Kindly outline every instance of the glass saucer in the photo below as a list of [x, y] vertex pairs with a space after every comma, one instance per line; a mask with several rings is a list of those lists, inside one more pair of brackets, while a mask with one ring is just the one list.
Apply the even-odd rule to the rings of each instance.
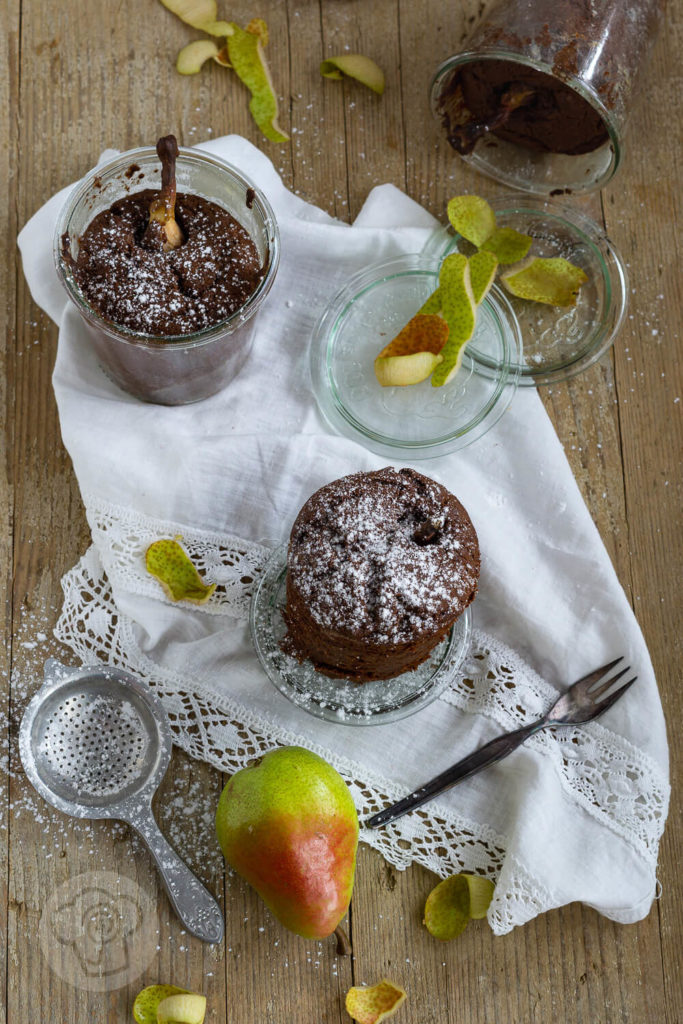
[[281, 613], [285, 603], [287, 544], [273, 551], [252, 598], [250, 614], [251, 634], [261, 665], [277, 689], [296, 706], [321, 719], [345, 725], [371, 725], [386, 724], [411, 715], [430, 704], [444, 691], [458, 671], [469, 649], [471, 634], [471, 613], [469, 607], [456, 622], [447, 638], [438, 645], [427, 660], [415, 669], [391, 679], [360, 684], [349, 680], [331, 678], [317, 671], [310, 661], [300, 662], [281, 651], [280, 644], [287, 630]]
[[405, 326], [437, 286], [441, 257], [437, 255], [407, 255], [378, 263], [355, 275], [335, 297], [315, 328], [311, 346], [312, 385], [321, 411], [332, 428], [382, 455], [409, 460], [432, 458], [458, 450], [478, 439], [497, 422], [512, 400], [522, 363], [520, 331], [510, 302], [503, 290], [494, 285], [479, 309], [476, 331], [465, 352], [460, 370], [449, 384], [435, 389], [429, 380], [407, 387], [381, 387], [374, 374], [374, 361], [379, 351]]
[[[518, 368], [520, 385], [549, 384], [568, 379], [582, 372], [599, 359], [612, 344], [625, 318], [628, 294], [626, 269], [620, 254], [598, 225], [579, 210], [557, 201], [514, 193], [489, 200], [495, 212], [497, 226], [513, 228], [534, 238], [530, 254], [543, 257], [563, 257], [583, 269], [589, 279], [581, 287], [576, 305], [569, 308], [559, 308], [508, 295], [524, 340]], [[469, 256], [475, 249], [449, 226], [437, 230], [425, 246], [423, 255], [440, 261], [451, 252], [460, 251]], [[483, 359], [493, 371], [499, 365], [482, 354]]]

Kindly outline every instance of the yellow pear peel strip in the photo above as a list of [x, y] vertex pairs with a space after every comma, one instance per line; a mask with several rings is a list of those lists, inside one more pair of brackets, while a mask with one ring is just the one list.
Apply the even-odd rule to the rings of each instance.
[[454, 197], [448, 202], [447, 209], [448, 218], [455, 231], [478, 248], [482, 247], [485, 242], [492, 236], [496, 228], [495, 214], [490, 205], [482, 197], [467, 194]]
[[321, 62], [320, 69], [322, 76], [334, 80], [340, 80], [345, 76], [355, 79], [379, 95], [383, 94], [385, 86], [385, 80], [383, 72], [372, 59], [360, 54], [349, 54], [329, 58]]
[[267, 26], [263, 19], [253, 19], [244, 30], [234, 23], [231, 23], [232, 33], [227, 40], [227, 53], [231, 65], [240, 79], [252, 93], [249, 108], [257, 125], [265, 137], [271, 141], [279, 143], [287, 141], [289, 136], [283, 132], [278, 122], [278, 104], [264, 51], [268, 38]]
[[498, 266], [498, 258], [492, 253], [483, 250], [472, 255], [469, 259], [470, 281], [475, 305], [479, 306], [488, 293], [493, 284]]
[[157, 1024], [203, 1024], [206, 1012], [206, 998], [202, 995], [187, 992], [187, 993], [172, 995], [161, 1001], [157, 1008]]
[[518, 262], [526, 257], [533, 241], [531, 236], [521, 233], [510, 227], [497, 228], [489, 238], [482, 244], [481, 249], [495, 255], [501, 264], [509, 264]]
[[440, 352], [446, 342], [448, 335], [448, 325], [439, 315], [424, 315], [418, 312], [399, 333], [379, 354], [374, 363], [375, 374], [381, 386], [404, 386], [419, 383], [429, 377], [441, 360]]
[[485, 918], [494, 893], [495, 885], [492, 880], [479, 875], [463, 874], [469, 889], [469, 915], [471, 919], [476, 920]]
[[442, 361], [443, 356], [426, 352], [419, 352], [409, 355], [390, 357], [377, 357], [374, 364], [376, 378], [382, 387], [395, 386], [406, 386], [419, 383], [428, 378]]
[[207, 602], [216, 589], [216, 584], [205, 584], [189, 557], [176, 539], [163, 539], [153, 543], [147, 550], [145, 560], [147, 571], [158, 580], [167, 596], [175, 602], [183, 600], [201, 605]]
[[445, 258], [442, 264], [439, 281], [443, 317], [448, 325], [449, 333], [448, 340], [441, 352], [443, 361], [435, 370], [432, 376], [432, 386], [439, 387], [445, 385], [456, 373], [460, 365], [466, 344], [473, 335], [476, 324], [476, 308], [470, 280], [469, 260], [463, 254], [455, 253]]
[[133, 1016], [137, 1024], [157, 1024], [157, 1009], [162, 1000], [174, 995], [186, 994], [187, 990], [171, 985], [152, 985], [141, 990], [136, 997], [133, 1006]]
[[179, 51], [176, 63], [176, 69], [180, 74], [189, 75], [198, 73], [206, 61], [210, 59], [218, 60], [221, 49], [214, 40], [205, 39], [192, 42]]
[[217, 20], [217, 5], [216, 0], [161, 0], [162, 4], [184, 22], [192, 27], [203, 31], [210, 35], [221, 37], [230, 35], [232, 31], [231, 25], [224, 21]]
[[387, 1019], [395, 1013], [408, 996], [404, 989], [385, 978], [375, 986], [369, 987], [352, 986], [348, 991], [345, 1000], [345, 1007], [350, 1016], [360, 1024], [376, 1024]]
[[561, 257], [551, 258], [530, 257], [521, 267], [513, 268], [501, 275], [501, 280], [508, 291], [517, 297], [556, 306], [567, 307], [575, 305], [580, 287], [588, 279], [583, 270]]

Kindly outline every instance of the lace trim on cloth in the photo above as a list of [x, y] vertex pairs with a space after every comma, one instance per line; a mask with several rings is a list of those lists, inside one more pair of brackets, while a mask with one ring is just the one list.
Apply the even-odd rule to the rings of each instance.
[[[550, 757], [565, 790], [589, 813], [634, 846], [641, 855], [655, 867], [659, 842], [667, 816], [670, 786], [653, 760], [620, 735], [593, 722], [581, 727], [547, 728], [527, 739], [524, 745]], [[542, 716], [557, 701], [558, 693], [510, 648], [488, 635], [474, 629], [472, 648], [461, 669], [461, 675], [441, 697], [459, 709], [493, 718], [509, 732]]]
[[[190, 755], [231, 774], [276, 744], [301, 744], [302, 739], [224, 696], [188, 689], [181, 676], [156, 664], [138, 648], [130, 621], [117, 610], [99, 553], [94, 545], [62, 580], [65, 602], [54, 634], [85, 663], [95, 658], [136, 673], [154, 689], [166, 707], [175, 742]], [[624, 837], [654, 869], [668, 798], [668, 784], [654, 764], [625, 740], [594, 724], [585, 729], [549, 731], [537, 737], [536, 749], [551, 757], [564, 786], [585, 809]], [[401, 871], [415, 860], [441, 877], [463, 870], [488, 875], [499, 882], [487, 917], [494, 932], [501, 935], [560, 903], [510, 854], [508, 840], [489, 827], [452, 813], [442, 817], [420, 809], [380, 832], [363, 830], [360, 837]], [[522, 722], [553, 700], [556, 693], [511, 651], [475, 630], [473, 646], [461, 679], [455, 681], [446, 699], [450, 703], [469, 712], [485, 714], [508, 726]], [[320, 748], [316, 751], [332, 762], [349, 784], [362, 820], [405, 794], [402, 788], [355, 763]], [[619, 921], [619, 911], [608, 915]]]
[[106, 574], [112, 584], [141, 595], [155, 598], [168, 604], [174, 604], [163, 591], [158, 581], [151, 577], [145, 566], [145, 552], [152, 543], [162, 538], [179, 538], [200, 574], [206, 581], [218, 583], [216, 589], [202, 609], [206, 613], [248, 619], [252, 589], [262, 574], [271, 549], [229, 534], [221, 535], [195, 529], [171, 520], [161, 520], [121, 507], [105, 503], [86, 494], [84, 499], [93, 541], [99, 551]]

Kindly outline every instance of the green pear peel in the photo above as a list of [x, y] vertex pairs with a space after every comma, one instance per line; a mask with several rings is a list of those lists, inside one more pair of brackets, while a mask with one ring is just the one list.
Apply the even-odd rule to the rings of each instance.
[[461, 934], [471, 919], [480, 919], [485, 917], [493, 895], [494, 884], [491, 880], [475, 875], [461, 873], [447, 878], [438, 884], [430, 893], [426, 901], [423, 922], [430, 934], [441, 941], [449, 941]]
[[479, 306], [488, 293], [493, 284], [498, 266], [498, 259], [494, 254], [486, 251], [480, 251], [469, 257], [470, 282], [475, 305]]
[[320, 69], [322, 76], [334, 80], [339, 80], [346, 76], [358, 81], [372, 90], [379, 95], [383, 95], [385, 84], [384, 74], [377, 64], [370, 58], [360, 54], [348, 54], [329, 58], [321, 62]]
[[533, 240], [531, 236], [519, 232], [509, 227], [497, 228], [490, 237], [481, 245], [481, 250], [492, 253], [496, 256], [499, 263], [504, 264], [510, 264], [518, 262], [526, 257]]
[[466, 194], [454, 197], [447, 203], [447, 212], [449, 220], [455, 231], [479, 249], [494, 232], [496, 228], [495, 214], [488, 202], [479, 196]]
[[135, 999], [133, 1007], [133, 1016], [137, 1024], [157, 1024], [157, 1009], [160, 1003], [170, 996], [188, 994], [188, 990], [171, 985], [153, 985], [145, 988], [139, 992]]
[[440, 273], [439, 284], [442, 306], [442, 314], [448, 326], [448, 339], [441, 353], [443, 361], [432, 374], [432, 385], [437, 388], [444, 385], [457, 373], [464, 351], [465, 345], [473, 335], [476, 324], [476, 308], [470, 280], [469, 260], [463, 254], [454, 253], [444, 259]]
[[347, 992], [345, 999], [345, 1008], [351, 1017], [360, 1024], [378, 1024], [392, 1016], [407, 998], [407, 992], [402, 988], [385, 978], [374, 986], [352, 986]]
[[567, 307], [575, 305], [581, 285], [588, 279], [583, 270], [561, 257], [553, 258], [530, 257], [522, 266], [513, 268], [501, 275], [501, 280], [508, 291], [517, 297], [556, 306]]
[[249, 108], [257, 125], [266, 138], [274, 142], [286, 142], [289, 137], [281, 128], [278, 122], [278, 104], [264, 51], [269, 37], [265, 20], [256, 18], [249, 22], [245, 30], [231, 22], [232, 33], [227, 40], [227, 54], [231, 65], [240, 79], [252, 93]]
[[217, 584], [205, 584], [189, 557], [176, 539], [163, 539], [153, 543], [147, 550], [145, 558], [146, 570], [158, 579], [164, 591], [173, 602], [184, 600], [199, 605], [205, 604], [214, 592]]

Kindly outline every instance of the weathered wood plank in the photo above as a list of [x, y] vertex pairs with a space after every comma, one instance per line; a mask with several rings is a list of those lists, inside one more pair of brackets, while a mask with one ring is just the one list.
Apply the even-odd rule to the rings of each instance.
[[[20, 774], [11, 780], [9, 900], [0, 873], [0, 901], [8, 905], [8, 1019], [17, 1020], [39, 992], [41, 1021], [124, 1020], [138, 985], [169, 980], [208, 993], [210, 1022], [289, 1019], [343, 1022], [343, 993], [352, 981], [372, 983], [385, 974], [407, 985], [410, 1001], [402, 1015], [425, 1024], [563, 1020], [573, 1024], [683, 1019], [678, 961], [682, 933], [679, 890], [680, 825], [671, 821], [662, 850], [663, 901], [645, 923], [621, 928], [576, 905], [548, 915], [502, 939], [493, 938], [484, 921], [473, 924], [457, 943], [438, 945], [421, 926], [422, 906], [434, 879], [420, 868], [396, 874], [372, 851], [362, 849], [351, 920], [356, 960], [338, 962], [330, 944], [308, 943], [285, 932], [238, 877], [225, 878], [226, 946], [212, 951], [184, 934], [167, 905], [149, 858], [123, 827], [69, 822], [45, 808]], [[212, 64], [194, 78], [178, 79], [174, 69], [176, 51], [197, 35], [154, 2], [132, 7], [23, 0], [21, 16], [7, 4], [6, 69], [15, 70], [21, 49], [21, 82], [0, 77], [0, 95], [10, 116], [0, 127], [11, 199], [0, 215], [9, 253], [16, 229], [53, 192], [88, 169], [107, 145], [128, 149], [176, 127], [183, 144], [235, 131], [266, 151], [291, 188], [344, 220], [355, 216], [373, 185], [390, 180], [442, 218], [446, 199], [459, 190], [494, 195], [499, 187], [473, 174], [450, 152], [428, 110], [427, 89], [432, 71], [460, 42], [469, 20], [480, 14], [477, 0], [453, 6], [437, 0], [263, 2], [257, 11], [241, 1], [220, 13], [243, 23], [257, 14], [267, 19], [272, 33], [268, 53], [291, 145], [265, 143], [248, 115], [246, 91], [231, 73]], [[681, 382], [675, 359], [681, 303], [674, 220], [680, 221], [678, 177], [667, 110], [676, 105], [681, 82], [670, 74], [680, 47], [680, 13], [672, 11], [648, 80], [647, 103], [635, 116], [629, 160], [603, 198], [606, 226], [631, 263], [633, 315], [612, 354], [577, 380], [548, 389], [544, 397], [581, 489], [649, 641], [670, 722], [681, 722], [681, 700], [675, 680], [680, 602], [675, 552], [680, 555], [680, 498], [676, 494]], [[13, 730], [50, 644], [32, 640], [52, 626], [60, 603], [59, 579], [88, 544], [87, 528], [69, 461], [61, 446], [50, 380], [57, 332], [30, 302], [20, 271], [14, 310], [14, 264], [2, 265], [10, 301], [6, 373], [1, 376], [7, 455], [0, 510], [7, 527], [0, 569], [13, 584], [6, 610], [6, 657], [13, 656]], [[107, 995], [77, 990], [52, 973], [36, 942], [38, 923], [52, 893], [66, 880], [95, 869], [119, 873], [150, 894], [159, 911], [158, 949], [139, 979]], [[223, 867], [209, 819], [222, 782], [219, 774], [176, 753], [157, 807], [162, 827], [209, 886], [223, 897]], [[318, 62], [346, 47], [373, 56], [387, 73], [387, 92], [381, 100], [355, 83], [322, 81]], [[595, 198], [583, 204], [600, 217]]]

